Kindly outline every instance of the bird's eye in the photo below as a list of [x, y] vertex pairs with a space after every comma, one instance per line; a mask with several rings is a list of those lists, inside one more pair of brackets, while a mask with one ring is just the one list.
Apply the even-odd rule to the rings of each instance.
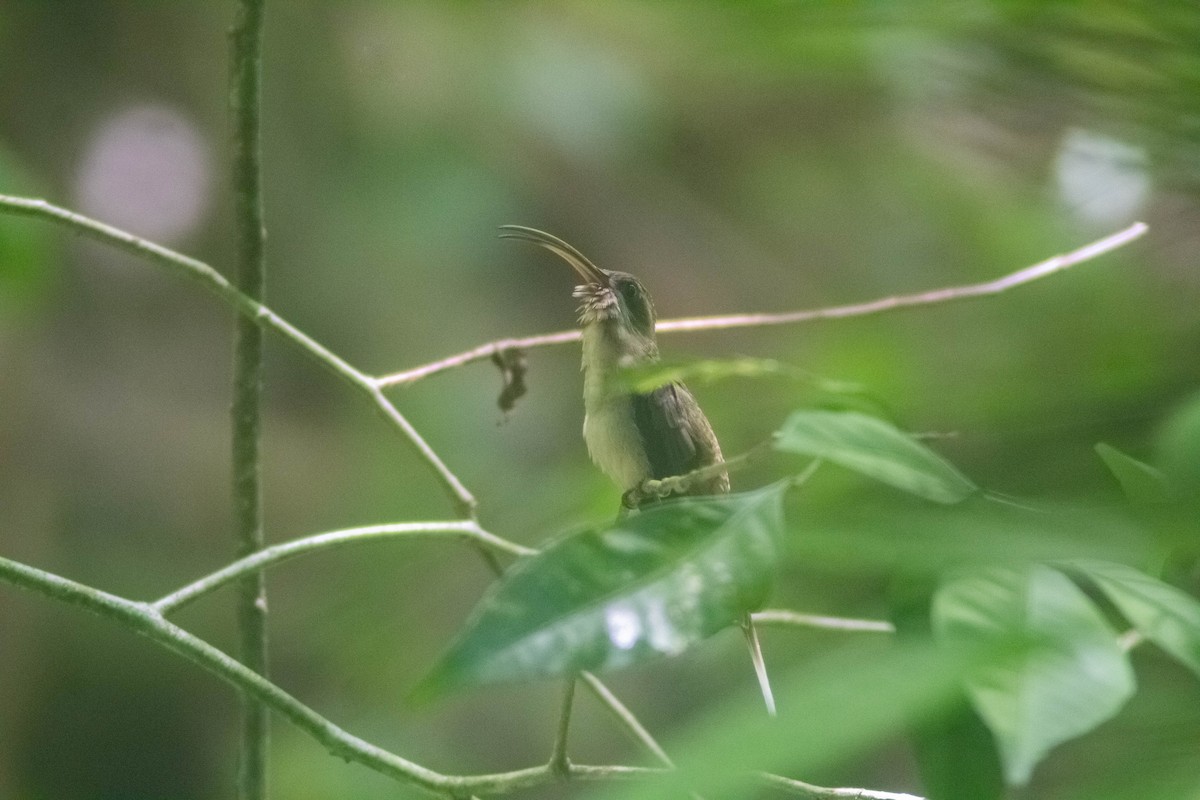
[[625, 279], [615, 282], [614, 288], [620, 294], [623, 306], [633, 327], [643, 333], [653, 330], [654, 322], [654, 313], [648, 296], [643, 288], [634, 280]]
[[632, 305], [638, 302], [639, 298], [639, 293], [636, 285], [631, 282], [622, 282], [619, 287], [620, 293], [627, 304]]

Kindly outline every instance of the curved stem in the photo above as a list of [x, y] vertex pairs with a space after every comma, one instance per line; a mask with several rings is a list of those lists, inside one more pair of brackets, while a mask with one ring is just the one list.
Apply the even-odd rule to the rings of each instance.
[[[325, 747], [332, 755], [364, 765], [385, 775], [441, 795], [498, 794], [550, 783], [558, 779], [548, 765], [494, 774], [460, 776], [442, 774], [383, 749], [350, 734], [234, 658], [164, 618], [151, 604], [132, 601], [0, 556], [0, 580], [79, 607], [115, 621], [192, 662], [286, 718]], [[621, 766], [570, 765], [570, 778], [593, 780], [647, 778], [662, 774], [661, 770]]]
[[400, 537], [426, 537], [441, 534], [453, 534], [495, 550], [519, 556], [529, 555], [535, 551], [504, 539], [481, 528], [476, 522], [465, 520], [397, 523], [357, 527], [318, 534], [270, 546], [232, 563], [160, 598], [149, 605], [164, 616], [232, 582], [248, 575], [259, 574], [268, 567], [299, 556], [354, 543], [362, 543]]

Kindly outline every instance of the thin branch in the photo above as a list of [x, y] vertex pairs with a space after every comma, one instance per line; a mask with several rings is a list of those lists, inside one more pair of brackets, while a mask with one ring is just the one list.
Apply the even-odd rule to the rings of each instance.
[[582, 336], [581, 330], [575, 329], [525, 337], [507, 338], [486, 343], [455, 355], [408, 370], [387, 375], [375, 379], [378, 386], [384, 388], [412, 383], [442, 371], [491, 358], [498, 353], [513, 350], [523, 350], [568, 343], [581, 340]]
[[751, 615], [754, 622], [761, 625], [796, 626], [845, 631], [864, 632], [895, 633], [895, 628], [892, 623], [880, 620], [868, 620], [806, 614], [787, 610], [772, 610], [759, 611]]
[[[0, 580], [108, 618], [140, 634], [197, 665], [280, 714], [327, 749], [334, 756], [363, 765], [382, 774], [439, 795], [459, 797], [471, 794], [501, 794], [554, 782], [560, 778], [546, 765], [494, 774], [460, 776], [442, 774], [376, 746], [347, 732], [234, 658], [165, 619], [152, 605], [128, 600], [39, 569], [0, 557]], [[570, 765], [569, 775], [572, 779], [593, 780], [644, 779], [661, 776], [664, 770], [623, 766]]]
[[0, 579], [114, 620], [189, 660], [225, 681], [241, 692], [271, 707], [341, 757], [357, 761], [392, 777], [429, 788], [436, 786], [442, 775], [379, 749], [337, 727], [263, 677], [220, 650], [166, 620], [149, 605], [128, 600], [4, 558], [0, 558]]
[[[394, 523], [332, 531], [273, 545], [247, 557], [227, 565], [149, 604], [154, 611], [165, 616], [241, 577], [300, 556], [338, 547], [400, 537], [423, 538], [452, 534], [495, 552], [507, 553], [519, 557], [535, 554], [538, 550], [517, 544], [487, 531], [471, 520]], [[636, 741], [648, 749], [664, 766], [672, 768], [673, 764], [663, 749], [629, 709], [594, 674], [585, 671], [578, 676]]]
[[[655, 328], [658, 333], [667, 333], [791, 324], [827, 319], [836, 319], [869, 315], [901, 308], [934, 304], [1001, 293], [1095, 258], [1132, 242], [1149, 231], [1145, 223], [1137, 222], [1122, 230], [1077, 249], [985, 283], [944, 288], [912, 294], [892, 296], [858, 304], [774, 314], [768, 313], [736, 314], [660, 320]], [[580, 331], [572, 330], [515, 339], [497, 340], [437, 361], [377, 378], [376, 382], [381, 387], [408, 385], [439, 372], [491, 357], [495, 353], [514, 348], [526, 349], [572, 342], [580, 339]]]
[[454, 473], [449, 470], [441, 459], [410, 422], [383, 393], [369, 376], [362, 387], [369, 395], [379, 413], [404, 435], [416, 450], [419, 456], [434, 469], [452, 499], [456, 504], [459, 512], [466, 516], [473, 516], [476, 502], [472, 494]]
[[567, 678], [564, 690], [559, 721], [553, 748], [549, 763], [549, 769], [565, 778], [569, 777], [571, 767], [568, 755], [568, 744], [570, 721], [572, 716], [576, 682], [576, 676], [572, 675]]
[[751, 615], [745, 615], [741, 625], [749, 651], [753, 666], [760, 688], [769, 717], [777, 716], [776, 706], [756, 627]]
[[246, 296], [209, 265], [113, 227], [41, 200], [0, 195], [0, 212], [43, 219], [62, 225], [80, 234], [145, 259], [166, 270], [194, 281], [225, 302], [238, 313], [253, 319], [257, 324], [275, 331], [346, 383], [369, 396], [379, 412], [399, 431], [433, 471], [460, 513], [472, 515], [476, 502], [474, 497], [406, 419], [380, 391], [375, 379], [357, 369], [299, 330], [266, 306]]
[[[390, 777], [441, 795], [500, 794], [550, 783], [564, 776], [549, 764], [510, 772], [470, 776], [444, 775], [382, 749], [348, 733], [232, 657], [167, 620], [164, 614], [244, 574], [301, 554], [385, 536], [455, 533], [517, 555], [528, 555], [528, 550], [484, 531], [468, 520], [424, 523], [404, 523], [331, 532], [273, 546], [233, 564], [153, 603], [134, 602], [0, 556], [0, 580], [84, 609], [113, 620], [180, 655], [276, 711], [325, 747], [332, 755], [361, 764]], [[618, 720], [669, 769], [673, 767], [671, 759], [631, 712], [592, 673], [584, 672], [579, 677], [616, 716]], [[576, 765], [568, 763], [566, 777], [585, 780], [640, 779], [660, 777], [664, 770], [619, 766]], [[866, 790], [824, 789], [777, 776], [765, 776], [772, 784], [795, 791], [823, 791], [814, 797], [853, 797], [910, 800], [918, 798]], [[756, 616], [756, 621], [790, 623], [808, 616], [780, 611], [765, 611]]]
[[[233, 178], [237, 248], [237, 286], [249, 299], [262, 301], [265, 284], [265, 227], [262, 195], [260, 113], [264, 0], [240, 0], [231, 37], [230, 101], [232, 118]], [[241, 558], [261, 550], [265, 543], [262, 519], [261, 462], [261, 421], [263, 330], [252, 318], [241, 316], [236, 319], [232, 415], [232, 461], [236, 551]], [[266, 706], [243, 693], [240, 759], [238, 771], [238, 796], [244, 800], [267, 800], [270, 714]], [[267, 599], [265, 577], [261, 570], [241, 578], [237, 606], [240, 659], [244, 665], [266, 678], [268, 670]]]
[[906, 295], [891, 296], [863, 303], [819, 309], [773, 314], [741, 314], [666, 320], [657, 325], [657, 331], [668, 332], [722, 329], [790, 324], [827, 319], [836, 319], [869, 315], [901, 308], [928, 305], [970, 298], [999, 294], [1021, 285], [1029, 283], [1090, 260], [1130, 243], [1146, 233], [1149, 227], [1140, 221], [1124, 229], [1064, 254], [1057, 255], [994, 280], [977, 284], [949, 287]]
[[445, 521], [396, 523], [351, 528], [318, 534], [273, 545], [225, 566], [155, 601], [150, 605], [158, 612], [167, 615], [231, 582], [248, 575], [259, 574], [268, 567], [299, 556], [350, 544], [392, 539], [399, 537], [431, 537], [453, 533], [459, 538], [517, 556], [529, 555], [537, 551], [504, 539], [483, 529], [475, 521], [465, 520]]
[[769, 773], [762, 773], [761, 777], [771, 786], [785, 790], [794, 795], [815, 800], [826, 800], [830, 798], [838, 798], [854, 800], [925, 800], [917, 795], [859, 788], [837, 788], [823, 787]]
[[582, 672], [580, 678], [596, 696], [614, 715], [618, 720], [632, 735], [636, 741], [648, 749], [666, 767], [671, 768], [675, 765], [662, 747], [612, 691], [591, 672]]
[[[469, 520], [449, 520], [384, 524], [327, 532], [273, 545], [205, 576], [149, 604], [151, 609], [165, 616], [239, 578], [300, 556], [349, 545], [395, 539], [437, 537], [449, 534], [487, 547], [494, 551], [522, 557], [538, 552], [495, 535]], [[770, 609], [752, 614], [755, 625], [795, 626], [858, 632], [894, 632], [894, 626], [885, 621], [856, 619], [806, 614], [788, 610]], [[646, 748], [666, 767], [674, 766], [667, 753], [626, 706], [593, 673], [585, 672], [578, 677], [637, 742]]]
[[[375, 378], [359, 371], [263, 305], [243, 295], [211, 266], [120, 230], [40, 200], [0, 195], [0, 211], [50, 220], [86, 236], [148, 260], [162, 268], [191, 279], [229, 304], [234, 310], [279, 333], [347, 383], [370, 395], [379, 412], [400, 430], [428, 462], [461, 510], [470, 514], [476, 501], [380, 390], [390, 384], [386, 378]], [[266, 680], [254, 685], [254, 673], [238, 674], [244, 667], [216, 649], [165, 621], [153, 607], [99, 593], [146, 614], [171, 635], [153, 636], [140, 623], [129, 626], [158, 640], [245, 691], [259, 697], [323, 743], [335, 754], [421, 785], [421, 781], [403, 773], [404, 760], [371, 746], [335, 727]], [[438, 790], [467, 795], [474, 787], [485, 793], [516, 789], [539, 782], [547, 766], [502, 775], [455, 778], [446, 775]], [[581, 678], [636, 738], [665, 763], [670, 763], [667, 755], [622, 703], [594, 676], [584, 672]], [[62, 595], [46, 588], [62, 579], [34, 570], [50, 583], [22, 580], [18, 569], [32, 570], [0, 558], [0, 577], [104, 614], [77, 592], [96, 592], [88, 587], [67, 582], [73, 588]], [[460, 363], [468, 363], [509, 347], [533, 347], [578, 340], [578, 330], [493, 343], [465, 354]], [[581, 778], [656, 774], [651, 770], [617, 767], [575, 766], [570, 774]], [[253, 570], [298, 553], [300, 549], [290, 553], [285, 549], [296, 543], [287, 543], [256, 564], [238, 562], [240, 569]], [[160, 601], [168, 611], [190, 600], [169, 595]], [[432, 365], [420, 377], [457, 365], [445, 360]], [[494, 548], [519, 547], [496, 537], [488, 546]], [[287, 709], [269, 699], [275, 693], [286, 699]], [[359, 757], [346, 754], [347, 740], [351, 750], [358, 748]], [[130, 617], [118, 613], [108, 615], [130, 622]], [[230, 665], [218, 666], [219, 657], [228, 660]], [[424, 775], [439, 775], [421, 767]], [[314, 549], [327, 545], [312, 541]]]

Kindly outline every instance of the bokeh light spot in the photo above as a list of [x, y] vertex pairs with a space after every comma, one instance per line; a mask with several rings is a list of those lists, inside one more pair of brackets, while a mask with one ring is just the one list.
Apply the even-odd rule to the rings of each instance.
[[75, 180], [77, 204], [85, 214], [158, 242], [176, 243], [194, 231], [202, 221], [209, 205], [212, 183], [209, 149], [204, 138], [193, 123], [173, 109], [159, 105], [140, 105], [123, 110], [101, 123], [90, 137]]

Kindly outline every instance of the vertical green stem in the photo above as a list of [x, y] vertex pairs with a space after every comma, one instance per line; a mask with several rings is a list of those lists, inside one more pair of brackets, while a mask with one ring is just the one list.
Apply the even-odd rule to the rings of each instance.
[[568, 737], [577, 677], [573, 674], [566, 681], [563, 697], [559, 723], [552, 753], [549, 764], [551, 770], [561, 777], [568, 777], [570, 773], [570, 764], [568, 756]]
[[[236, 286], [255, 302], [263, 299], [265, 280], [265, 235], [261, 186], [260, 136], [261, 53], [264, 0], [241, 0], [231, 35], [231, 103], [237, 261]], [[264, 547], [260, 463], [263, 331], [254, 321], [243, 316], [236, 321], [232, 415], [233, 493], [238, 557], [245, 557]], [[244, 693], [238, 787], [240, 800], [265, 800], [267, 796], [267, 755], [269, 740], [269, 710], [261, 702]], [[265, 677], [267, 673], [267, 614], [265, 581], [262, 572], [240, 580], [238, 601], [239, 655], [245, 666]]]

